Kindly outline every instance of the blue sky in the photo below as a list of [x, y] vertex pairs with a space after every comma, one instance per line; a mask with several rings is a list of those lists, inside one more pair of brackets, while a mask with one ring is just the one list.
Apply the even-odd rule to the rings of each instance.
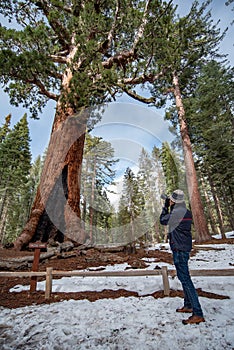
[[122, 176], [127, 167], [130, 167], [136, 173], [138, 169], [139, 157], [143, 147], [150, 154], [153, 146], [160, 147], [163, 141], [168, 141], [169, 142], [173, 140], [173, 135], [168, 131], [169, 123], [164, 120], [162, 114], [157, 109], [148, 107], [144, 105], [135, 103], [130, 103], [126, 97], [126, 102], [120, 101], [122, 102], [113, 103], [108, 105], [101, 121], [97, 124], [92, 132], [92, 135], [101, 137], [107, 141], [110, 142], [115, 152], [115, 156], [119, 161], [116, 166], [117, 170], [116, 177]]
[[[132, 101], [126, 98], [121, 98], [119, 103], [115, 103], [112, 107], [108, 109], [102, 122], [96, 126], [95, 135], [104, 135], [107, 140], [114, 142], [118, 144], [119, 154], [128, 154], [127, 158], [135, 160], [135, 155], [131, 155], [133, 150], [137, 150], [141, 146], [149, 149], [154, 141], [158, 146], [161, 141], [171, 141], [171, 136], [168, 131], [168, 124], [163, 121], [164, 111], [143, 106]], [[50, 136], [51, 128], [55, 112], [55, 102], [50, 102], [44, 110], [39, 120], [33, 120], [29, 118], [30, 134], [31, 140], [31, 151], [34, 160], [38, 154], [42, 154], [47, 145]], [[229, 27], [228, 33], [221, 46], [221, 52], [229, 54], [228, 58], [233, 66], [234, 58], [233, 42], [234, 34], [234, 25], [229, 25], [233, 19], [233, 13], [230, 6], [225, 6], [225, 0], [214, 0], [211, 6], [210, 6], [215, 23], [219, 19], [221, 20], [220, 27], [223, 29]], [[28, 111], [20, 107], [14, 107], [10, 105], [8, 96], [1, 91], [0, 94], [1, 112], [0, 119], [0, 126], [4, 123], [5, 116], [12, 113], [12, 126], [21, 118], [25, 112], [29, 115]], [[178, 4], [179, 13], [183, 15], [189, 10], [192, 1], [188, 0], [174, 0], [174, 4]]]

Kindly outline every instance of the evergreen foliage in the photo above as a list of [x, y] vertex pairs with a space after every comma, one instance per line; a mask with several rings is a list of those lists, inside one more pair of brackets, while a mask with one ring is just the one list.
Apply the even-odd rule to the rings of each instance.
[[164, 180], [162, 176], [162, 171], [161, 162], [159, 156], [161, 151], [156, 147], [154, 147], [150, 156], [143, 148], [139, 160], [139, 170], [137, 175], [139, 188], [139, 191], [144, 199], [144, 206], [145, 214], [142, 218], [145, 227], [147, 223], [147, 231], [143, 233], [145, 233], [145, 240], [150, 241], [160, 240], [161, 227], [159, 227], [159, 218], [161, 209], [161, 205], [160, 194], [163, 193], [163, 189], [165, 186]]
[[177, 165], [175, 162], [175, 155], [173, 155], [169, 145], [166, 141], [162, 147], [161, 154], [162, 164], [164, 172], [166, 182], [167, 186], [167, 193], [172, 193], [174, 189], [175, 189], [179, 188], [179, 177]]
[[28, 217], [30, 207], [29, 194], [29, 187], [28, 182], [31, 165], [30, 140], [27, 118], [25, 114], [18, 123], [14, 126], [12, 130], [9, 130], [0, 146], [0, 171], [1, 183], [0, 187], [1, 193], [0, 203], [1, 207], [0, 213], [1, 221], [1, 236], [2, 242], [14, 240], [22, 229]]
[[144, 209], [144, 199], [140, 190], [137, 179], [135, 175], [132, 170], [128, 167], [124, 173], [123, 186], [122, 194], [120, 199], [118, 211], [118, 219], [120, 226], [119, 232], [122, 237], [122, 241], [134, 245], [136, 241], [139, 236], [139, 233], [144, 234], [144, 224], [143, 220], [136, 221], [137, 217], [142, 214], [142, 210]]
[[162, 148], [160, 153], [160, 157], [165, 178], [166, 184], [166, 193], [172, 193], [174, 190], [179, 188], [186, 192], [185, 177], [184, 170], [182, 166], [182, 163], [180, 159], [179, 154], [174, 151], [167, 142], [162, 143]]
[[[115, 96], [124, 80], [143, 73], [145, 64], [145, 55], [143, 59], [141, 49], [138, 54], [138, 46], [145, 50], [146, 44], [143, 35], [146, 26], [146, 35], [155, 38], [154, 34], [159, 30], [162, 24], [161, 16], [166, 17], [172, 6], [160, 0], [155, 0], [150, 2], [126, 0], [119, 2], [113, 0], [107, 1], [81, 1], [45, 0], [19, 1], [9, 0], [0, 2], [0, 13], [10, 22], [7, 27], [1, 26], [0, 31], [0, 77], [5, 90], [10, 95], [10, 102], [16, 106], [22, 103], [24, 107], [29, 108], [32, 116], [36, 118], [49, 99], [62, 101], [67, 105], [71, 105], [75, 112], [80, 107], [88, 107]], [[72, 78], [65, 83], [64, 74]], [[11, 21], [16, 25], [11, 28]]]
[[114, 167], [118, 160], [114, 160], [114, 151], [110, 143], [99, 137], [92, 136], [87, 132], [86, 137], [82, 170], [82, 188], [81, 192], [82, 198], [82, 210], [83, 214], [82, 217], [83, 223], [87, 225], [86, 230], [90, 234], [88, 235], [93, 244], [95, 240], [97, 242], [110, 239], [106, 235], [100, 236], [101, 231], [105, 232], [110, 226], [113, 209], [108, 198], [107, 192], [109, 191], [108, 187], [114, 183], [115, 172]]
[[29, 191], [29, 199], [28, 197], [29, 209], [28, 216], [29, 218], [30, 211], [34, 198], [36, 194], [40, 179], [43, 167], [43, 156], [42, 158], [39, 154], [35, 160], [32, 165], [30, 169], [28, 180], [27, 185], [28, 183]]
[[0, 128], [0, 143], [4, 142], [6, 136], [10, 130], [11, 115], [10, 114], [5, 118], [5, 122]]

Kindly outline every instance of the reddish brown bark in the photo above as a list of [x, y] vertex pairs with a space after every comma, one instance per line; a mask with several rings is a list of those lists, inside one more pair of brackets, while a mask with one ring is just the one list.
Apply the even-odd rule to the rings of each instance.
[[63, 234], [67, 237], [79, 243], [84, 243], [84, 233], [80, 226], [80, 209], [79, 205], [80, 199], [80, 179], [87, 118], [87, 113], [74, 114], [72, 108], [65, 111], [57, 110], [42, 174], [39, 187], [34, 202], [30, 217], [22, 233], [16, 240], [14, 244], [15, 249], [19, 250], [33, 239], [37, 239], [45, 241], [52, 235], [55, 236], [60, 234], [60, 239]]
[[[46, 241], [51, 237], [62, 241], [64, 237], [83, 244], [85, 235], [81, 227], [80, 218], [80, 182], [83, 152], [88, 115], [88, 110], [80, 108], [79, 113], [72, 108], [68, 103], [69, 99], [70, 85], [73, 75], [69, 65], [62, 76], [62, 89], [55, 116], [48, 148], [39, 187], [36, 196], [29, 219], [23, 231], [14, 243], [15, 249], [19, 250], [32, 240], [39, 240]], [[67, 63], [71, 62], [76, 52], [76, 47], [72, 47], [70, 53], [67, 58]], [[73, 93], [73, 102], [78, 104], [79, 98], [78, 94]]]
[[193, 158], [191, 141], [189, 135], [187, 125], [185, 118], [185, 112], [181, 95], [178, 76], [177, 76], [176, 71], [173, 75], [174, 94], [176, 102], [176, 106], [178, 111], [180, 130], [184, 155], [184, 159], [186, 172], [186, 178], [189, 196], [193, 217], [194, 224], [195, 228], [195, 238], [196, 242], [202, 242], [211, 239], [211, 235], [209, 233], [207, 224], [199, 191], [198, 184], [194, 162]]

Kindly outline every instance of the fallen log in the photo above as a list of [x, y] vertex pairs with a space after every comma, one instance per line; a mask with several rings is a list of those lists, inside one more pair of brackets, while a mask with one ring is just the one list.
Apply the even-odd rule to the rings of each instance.
[[[31, 267], [34, 257], [33, 255], [29, 255], [25, 256], [16, 258], [2, 258], [0, 262], [0, 270], [11, 270], [9, 271], [16, 270], [20, 270]], [[56, 249], [54, 249], [47, 252], [43, 253], [40, 254], [40, 261], [42, 261], [50, 258], [54, 256], [58, 253]]]

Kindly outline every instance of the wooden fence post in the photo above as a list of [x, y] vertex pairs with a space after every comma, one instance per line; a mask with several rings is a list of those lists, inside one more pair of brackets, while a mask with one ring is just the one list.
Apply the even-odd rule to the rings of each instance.
[[169, 296], [170, 294], [170, 289], [168, 275], [167, 267], [166, 266], [162, 266], [162, 276], [163, 280], [164, 294], [165, 296]]
[[[39, 268], [40, 255], [41, 249], [45, 249], [47, 245], [45, 244], [47, 243], [36, 242], [34, 243], [30, 243], [29, 246], [30, 249], [34, 249], [34, 257], [32, 267], [32, 271], [36, 272]], [[35, 292], [37, 287], [37, 276], [32, 276], [30, 282], [30, 293]]]
[[52, 271], [53, 273], [53, 269], [52, 267], [48, 267], [46, 270], [46, 278], [45, 295], [45, 299], [49, 299], [51, 295], [52, 289], [52, 280], [53, 276]]

